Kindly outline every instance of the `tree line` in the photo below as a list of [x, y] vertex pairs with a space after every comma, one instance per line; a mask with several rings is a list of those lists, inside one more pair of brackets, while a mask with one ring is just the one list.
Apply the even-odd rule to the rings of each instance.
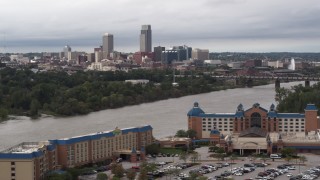
[[282, 88], [276, 89], [276, 101], [278, 102], [277, 109], [280, 112], [291, 112], [304, 113], [304, 109], [306, 108], [307, 104], [315, 104], [318, 108], [319, 109], [320, 105], [320, 83], [316, 83], [310, 87], [305, 87], [300, 84], [292, 87], [289, 89]]
[[[35, 73], [28, 69], [19, 69], [5, 68], [0, 70], [0, 118], [5, 119], [9, 114], [18, 115], [24, 115], [32, 117], [36, 117], [43, 113], [60, 116], [69, 116], [89, 113], [89, 112], [132, 105], [188, 95], [202, 93], [236, 87], [223, 81], [219, 81], [209, 76], [201, 76], [185, 77], [175, 78], [179, 86], [172, 86], [173, 77], [172, 70], [134, 70], [129, 72], [115, 71], [117, 72], [80, 71], [70, 75], [66, 72], [45, 72]], [[146, 84], [132, 84], [124, 81], [130, 79], [146, 79], [150, 82]]]

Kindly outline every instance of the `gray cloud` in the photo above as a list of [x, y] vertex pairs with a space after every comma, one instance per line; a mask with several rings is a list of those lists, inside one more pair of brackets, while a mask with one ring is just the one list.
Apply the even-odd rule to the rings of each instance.
[[0, 40], [6, 38], [0, 45], [7, 45], [7, 51], [25, 51], [33, 47], [32, 51], [50, 50], [55, 51], [67, 44], [90, 51], [101, 44], [101, 37], [106, 31], [115, 35], [115, 49], [122, 51], [136, 51], [140, 48], [138, 40], [141, 24], [152, 24], [154, 46], [159, 45], [176, 45], [180, 43], [187, 44], [194, 47], [208, 48], [212, 51], [319, 51], [320, 47], [319, 41], [320, 37], [320, 3], [316, 0], [303, 1], [299, 0], [188, 0], [97, 0], [16, 0], [0, 2]]

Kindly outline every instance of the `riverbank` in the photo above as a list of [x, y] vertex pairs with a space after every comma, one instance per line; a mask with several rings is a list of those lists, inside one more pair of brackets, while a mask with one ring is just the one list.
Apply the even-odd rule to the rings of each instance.
[[[237, 88], [218, 91], [169, 99], [150, 103], [145, 103], [114, 109], [103, 110], [83, 115], [68, 117], [55, 117], [51, 116], [34, 119], [23, 116], [18, 116], [15, 120], [11, 120], [0, 123], [0, 149], [5, 149], [22, 142], [29, 142], [70, 137], [115, 129], [115, 127], [122, 128], [135, 127], [147, 124], [153, 126], [153, 134], [156, 138], [160, 138], [175, 134], [179, 129], [187, 129], [187, 113], [192, 108], [195, 101], [199, 102], [199, 106], [208, 113], [234, 113], [238, 105], [242, 103], [245, 109], [250, 107], [255, 103], [259, 103], [261, 107], [268, 109], [272, 103], [276, 105], [275, 98], [275, 87], [273, 83], [268, 85], [258, 86], [250, 88]], [[290, 83], [282, 83], [281, 86], [287, 88], [304, 82], [292, 82]]]
[[[133, 85], [125, 83], [118, 83], [122, 88], [118, 87], [115, 92], [111, 92], [108, 96], [104, 96], [101, 91], [95, 93], [102, 95], [95, 95], [89, 92], [82, 91], [82, 96], [78, 89], [83, 89], [82, 85], [74, 89], [67, 90], [67, 93], [64, 93], [65, 98], [60, 97], [52, 98], [50, 100], [32, 99], [29, 111], [21, 111], [24, 109], [5, 109], [6, 112], [11, 112], [11, 115], [20, 116], [27, 116], [33, 119], [41, 118], [41, 114], [45, 114], [57, 117], [70, 117], [79, 115], [83, 115], [103, 110], [120, 108], [128, 106], [137, 105], [144, 103], [148, 103], [174, 98], [178, 98], [186, 96], [224, 90], [228, 89], [241, 88], [246, 86], [245, 82], [243, 82], [239, 85], [235, 85], [234, 83], [227, 81], [216, 81], [215, 79], [206, 77], [202, 77], [195, 79], [185, 79], [187, 78], [176, 79], [180, 86], [173, 86], [169, 83], [164, 83], [157, 85], [151, 83], [143, 86], [139, 85]], [[256, 86], [269, 83], [266, 81], [256, 81], [251, 85]], [[73, 98], [69, 95], [77, 92], [80, 93]], [[52, 103], [43, 103], [41, 105], [40, 101], [46, 102], [47, 101]], [[56, 100], [62, 98], [61, 102], [55, 102]], [[83, 96], [86, 96], [86, 101]], [[3, 118], [1, 119], [5, 120], [7, 119]], [[69, 92], [74, 91], [76, 92]]]

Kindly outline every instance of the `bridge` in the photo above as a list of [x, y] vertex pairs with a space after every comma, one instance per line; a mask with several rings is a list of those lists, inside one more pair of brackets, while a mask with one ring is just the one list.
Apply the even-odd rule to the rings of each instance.
[[275, 80], [275, 86], [276, 88], [280, 88], [280, 82], [283, 81], [287, 82], [294, 81], [305, 81], [305, 86], [308, 87], [310, 86], [310, 81], [320, 81], [320, 77], [310, 76], [245, 76], [229, 75], [226, 75], [222, 76], [210, 76], [218, 79], [223, 79], [225, 80], [230, 79], [235, 79], [237, 84], [240, 79], [247, 79], [248, 81], [249, 82], [253, 80]]

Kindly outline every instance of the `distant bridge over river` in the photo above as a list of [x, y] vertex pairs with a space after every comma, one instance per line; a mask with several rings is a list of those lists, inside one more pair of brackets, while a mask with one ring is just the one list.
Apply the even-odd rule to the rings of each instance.
[[228, 75], [224, 75], [222, 76], [210, 76], [217, 79], [221, 79], [228, 80], [233, 79], [237, 82], [241, 79], [245, 79], [249, 82], [255, 80], [274, 80], [275, 82], [275, 86], [276, 88], [280, 88], [280, 84], [281, 80], [282, 82], [301, 81], [305, 81], [305, 86], [308, 87], [310, 86], [310, 81], [320, 81], [320, 77], [312, 76], [270, 76], [272, 75], [266, 76], [244, 76]]

